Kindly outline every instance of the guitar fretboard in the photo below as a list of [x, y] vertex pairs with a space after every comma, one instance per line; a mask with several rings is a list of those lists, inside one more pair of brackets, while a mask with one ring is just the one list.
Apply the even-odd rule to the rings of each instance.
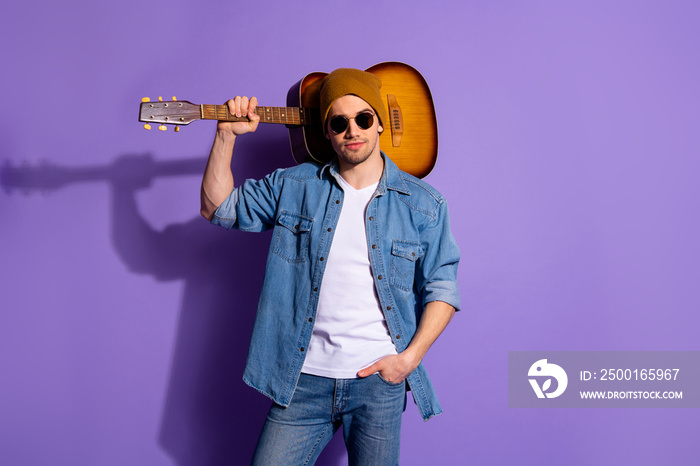
[[[278, 107], [258, 106], [255, 113], [260, 116], [260, 122], [275, 123], [290, 125], [308, 125], [314, 122], [314, 114], [313, 109], [296, 107]], [[202, 104], [200, 107], [202, 119], [206, 119], [224, 121], [247, 121], [247, 117], [237, 117], [229, 113], [227, 105], [214, 105]], [[315, 112], [318, 113], [318, 108]]]

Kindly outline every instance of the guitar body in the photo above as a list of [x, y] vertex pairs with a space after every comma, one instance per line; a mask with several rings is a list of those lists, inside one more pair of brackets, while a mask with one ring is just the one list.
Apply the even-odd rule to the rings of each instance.
[[[382, 100], [386, 103], [391, 122], [383, 122], [384, 131], [380, 136], [380, 147], [397, 165], [400, 169], [420, 178], [426, 176], [434, 167], [437, 157], [437, 121], [431, 94], [426, 82], [417, 70], [405, 64], [397, 62], [385, 62], [373, 66], [365, 70], [377, 76], [382, 82], [381, 92]], [[312, 159], [320, 163], [327, 163], [335, 154], [330, 141], [324, 136], [320, 121], [315, 124], [302, 126], [289, 126], [290, 142], [295, 160], [299, 163]], [[287, 106], [292, 107], [320, 108], [320, 81], [329, 73], [315, 72], [309, 74], [290, 88], [287, 97]]]

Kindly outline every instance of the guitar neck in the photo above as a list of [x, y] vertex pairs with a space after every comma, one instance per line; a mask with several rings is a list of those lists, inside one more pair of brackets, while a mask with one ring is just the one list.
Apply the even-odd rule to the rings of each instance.
[[[297, 107], [280, 107], [258, 106], [255, 112], [260, 117], [260, 121], [266, 123], [272, 123], [301, 126], [313, 124], [318, 120], [318, 109], [303, 108]], [[235, 122], [242, 121], [248, 121], [247, 116], [237, 117], [229, 112], [227, 105], [216, 105], [200, 104], [200, 119]]]

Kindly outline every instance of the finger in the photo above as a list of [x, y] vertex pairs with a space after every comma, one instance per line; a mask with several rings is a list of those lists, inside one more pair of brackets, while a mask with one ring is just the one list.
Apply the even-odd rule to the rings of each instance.
[[365, 368], [360, 370], [357, 375], [362, 378], [373, 374], [377, 372], [380, 372], [382, 367], [381, 361], [379, 361]]
[[252, 97], [249, 103], [248, 112], [247, 116], [250, 122], [251, 131], [256, 131], [260, 120], [260, 116], [256, 113], [257, 103], [257, 99], [254, 97]]
[[241, 98], [240, 111], [241, 113], [237, 116], [247, 115], [249, 111], [249, 100], [247, 96], [242, 96]]
[[226, 103], [227, 106], [230, 114], [235, 114], [235, 103], [234, 99], [229, 99]]
[[251, 121], [255, 121], [259, 119], [259, 117], [255, 112], [256, 109], [258, 104], [257, 99], [256, 97], [252, 97], [249, 102], [248, 112], [248, 116]]
[[239, 117], [241, 112], [240, 108], [241, 102], [241, 98], [240, 96], [236, 96], [233, 100], [233, 108], [231, 114], [236, 116]]

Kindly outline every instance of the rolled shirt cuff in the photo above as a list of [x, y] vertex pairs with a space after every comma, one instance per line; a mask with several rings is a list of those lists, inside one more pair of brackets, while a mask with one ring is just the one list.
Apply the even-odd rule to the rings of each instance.
[[436, 301], [442, 301], [454, 307], [458, 312], [461, 308], [461, 305], [457, 281], [434, 281], [425, 286], [423, 293], [423, 306], [425, 307], [429, 302]]
[[233, 228], [237, 219], [236, 207], [238, 202], [238, 189], [236, 188], [231, 193], [216, 210], [211, 220], [212, 224], [220, 226], [229, 229]]

